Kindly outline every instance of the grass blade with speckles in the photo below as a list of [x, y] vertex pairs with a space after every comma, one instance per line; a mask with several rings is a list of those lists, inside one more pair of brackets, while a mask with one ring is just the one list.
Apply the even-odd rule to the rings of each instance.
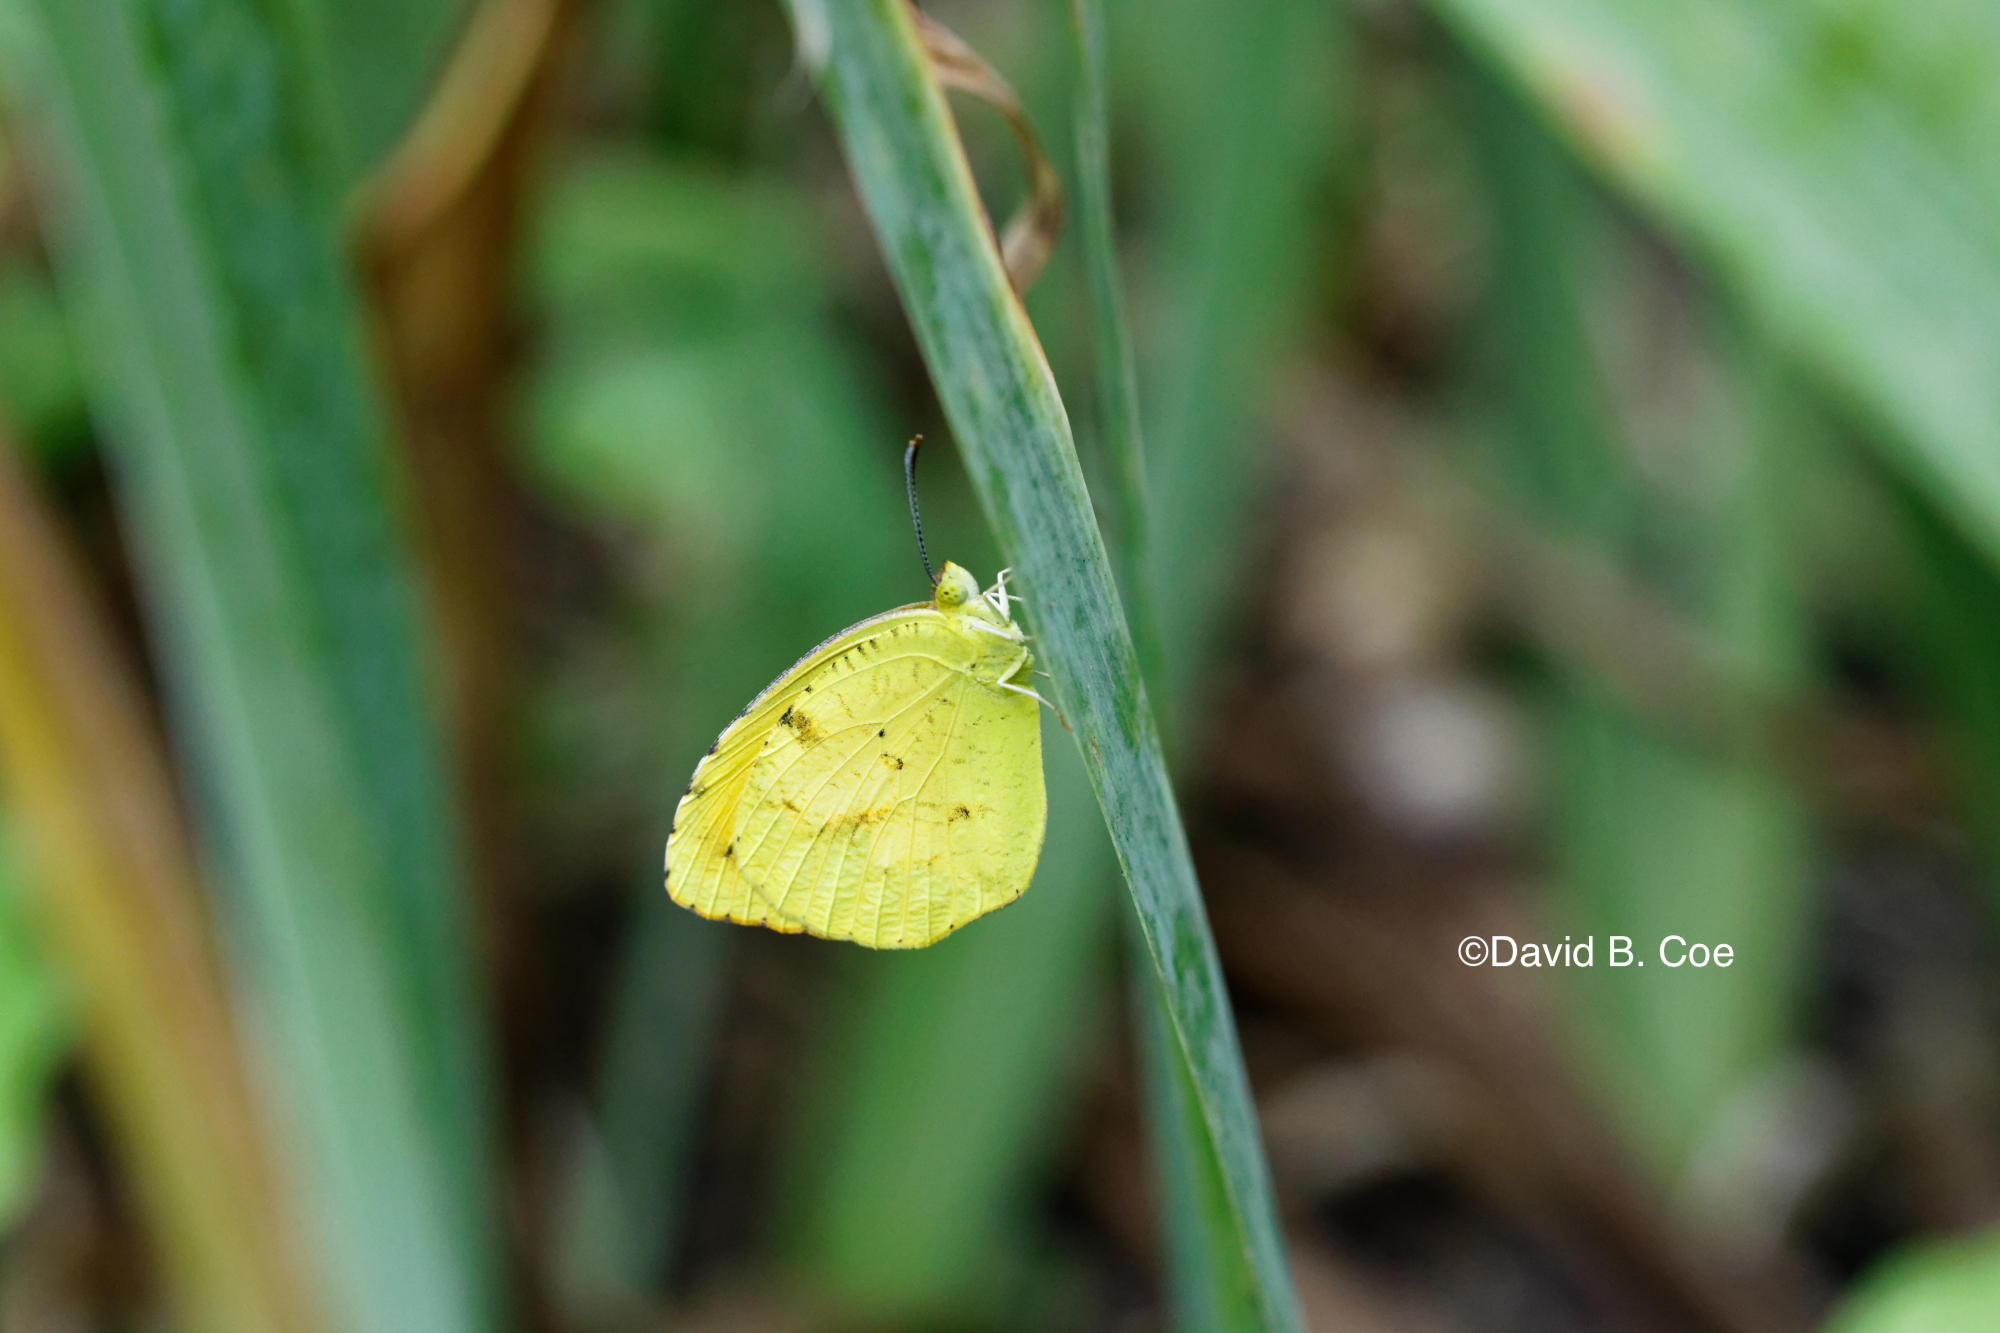
[[1036, 338], [1005, 276], [942, 94], [928, 71], [905, 8], [891, 0], [794, 0], [792, 10], [803, 56], [812, 65], [966, 465], [1006, 558], [1022, 583], [1025, 618], [1076, 737], [1138, 912], [1146, 947], [1165, 994], [1175, 1040], [1187, 1057], [1201, 1123], [1212, 1140], [1223, 1186], [1212, 1223], [1229, 1231], [1254, 1277], [1261, 1327], [1292, 1330], [1300, 1324], [1229, 1004], [1134, 648], [1076, 459], [1068, 421]]

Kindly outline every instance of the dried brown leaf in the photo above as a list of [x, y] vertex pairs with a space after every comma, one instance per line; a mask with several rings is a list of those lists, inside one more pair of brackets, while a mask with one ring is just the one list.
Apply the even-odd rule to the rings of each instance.
[[943, 24], [912, 6], [916, 29], [937, 80], [945, 89], [963, 92], [989, 104], [1005, 117], [1022, 153], [1029, 188], [1028, 195], [998, 235], [1003, 264], [1016, 293], [1025, 293], [1042, 273], [1060, 237], [1066, 207], [1060, 178], [1042, 147], [1032, 123], [1014, 90], [972, 47]]

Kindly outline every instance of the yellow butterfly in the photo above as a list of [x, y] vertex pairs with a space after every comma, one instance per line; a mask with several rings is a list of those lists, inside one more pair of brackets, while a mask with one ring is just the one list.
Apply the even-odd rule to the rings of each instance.
[[[947, 561], [931, 599], [864, 620], [814, 649], [753, 700], [698, 764], [666, 847], [666, 882], [671, 898], [701, 915], [885, 948], [922, 947], [1018, 897], [1029, 884], [1042, 846], [1046, 813], [1037, 694], [1026, 685], [1033, 664], [1024, 633], [1011, 617], [1005, 572], [982, 594], [974, 575]], [[915, 444], [906, 453], [906, 476], [913, 465]]]

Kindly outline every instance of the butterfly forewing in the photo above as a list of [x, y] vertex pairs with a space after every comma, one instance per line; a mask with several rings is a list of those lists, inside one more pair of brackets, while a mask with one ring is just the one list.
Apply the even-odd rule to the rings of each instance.
[[729, 847], [746, 778], [787, 703], [821, 667], [884, 624], [919, 613], [936, 614], [919, 603], [863, 621], [817, 646], [761, 693], [723, 733], [695, 771], [688, 791], [678, 806], [666, 854], [667, 887], [672, 899], [704, 916], [796, 932], [804, 926], [779, 916], [739, 872]]
[[950, 724], [967, 677], [952, 665], [911, 649], [930, 636], [900, 626], [881, 643], [855, 650], [827, 670], [774, 727], [747, 782], [736, 836], [744, 871], [781, 914], [801, 920], [816, 933], [842, 937], [872, 932], [876, 904], [859, 901], [865, 869], [881, 844], [906, 843], [925, 767], [934, 766], [950, 740]]

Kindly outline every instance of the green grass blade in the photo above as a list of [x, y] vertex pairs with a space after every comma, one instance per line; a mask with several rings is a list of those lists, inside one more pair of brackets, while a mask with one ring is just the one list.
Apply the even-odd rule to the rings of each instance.
[[1991, 148], [2000, 117], [1991, 70], [2000, 64], [2000, 11], [1974, 0], [1943, 0], [1851, 11], [1839, 6], [1734, 4], [1724, 0], [1445, 0], [1441, 6], [1513, 71], [1587, 155], [1695, 243], [1801, 359], [1882, 424], [1888, 457], [1988, 555], [2000, 555], [2000, 311], [2000, 177]]
[[1101, 0], [1071, 0], [1071, 28], [1076, 50], [1073, 98], [1076, 214], [1090, 303], [1100, 429], [1114, 465], [1120, 585], [1126, 599], [1142, 671], [1154, 693], [1163, 688], [1163, 659], [1148, 575], [1153, 566], [1148, 521], [1147, 483], [1137, 372], [1118, 269], [1115, 222], [1111, 193], [1111, 152], [1105, 20]]
[[[1074, 99], [1077, 213], [1091, 312], [1099, 426], [1114, 464], [1120, 581], [1131, 616], [1143, 676], [1153, 697], [1165, 697], [1165, 659], [1153, 597], [1156, 562], [1147, 522], [1149, 500], [1135, 360], [1120, 279], [1111, 191], [1111, 160], [1106, 25], [1100, 0], [1071, 0], [1071, 25], [1075, 48]], [[1129, 987], [1143, 1076], [1156, 1205], [1168, 1260], [1167, 1289], [1175, 1327], [1186, 1330], [1256, 1329], [1262, 1325], [1255, 1273], [1229, 1231], [1208, 1225], [1210, 1217], [1227, 1210], [1228, 1193], [1213, 1143], [1203, 1125], [1190, 1069], [1173, 1035], [1163, 991], [1149, 969]], [[1214, 557], [1233, 545], [1220, 524], [1198, 546]], [[1135, 940], [1134, 962], [1145, 956], [1144, 943]]]
[[1211, 1137], [1204, 1130], [1200, 1102], [1189, 1066], [1173, 1034], [1163, 993], [1153, 973], [1134, 969], [1131, 995], [1148, 1116], [1148, 1141], [1153, 1156], [1151, 1177], [1158, 1192], [1163, 1247], [1167, 1258], [1166, 1288], [1175, 1328], [1185, 1333], [1230, 1333], [1267, 1328], [1256, 1271], [1230, 1231], [1210, 1221], [1230, 1208], [1227, 1183]]
[[338, 153], [304, 53], [259, 5], [230, 0], [178, 6], [126, 0], [52, 0], [34, 7], [42, 36], [37, 87], [66, 153], [61, 237], [67, 298], [80, 314], [97, 411], [107, 430], [185, 752], [196, 766], [249, 991], [258, 998], [278, 1107], [322, 1241], [328, 1288], [346, 1327], [468, 1333], [490, 1322], [493, 1266], [483, 1061], [473, 1016], [459, 858], [417, 634], [413, 587], [392, 505], [391, 462], [345, 263]]
[[1027, 620], [1080, 746], [1139, 915], [1148, 954], [1163, 985], [1176, 1039], [1188, 1058], [1202, 1121], [1213, 1142], [1226, 1192], [1209, 1224], [1230, 1233], [1255, 1273], [1263, 1326], [1288, 1330], [1300, 1325], [1228, 1000], [1135, 653], [1080, 473], [1066, 415], [1026, 315], [1006, 280], [946, 106], [926, 66], [905, 9], [891, 0], [795, 0], [792, 10], [803, 54], [815, 67], [857, 183], [977, 492], [1001, 547], [1023, 585]]
[[[251, 1086], [251, 1066], [212, 937], [194, 851], [147, 701], [127, 674], [109, 621], [95, 604], [84, 569], [67, 548], [59, 520], [7, 446], [0, 445], [0, 770], [29, 864], [20, 886], [33, 892], [34, 924], [74, 1003], [92, 1101], [179, 1324], [224, 1333], [326, 1333], [319, 1290], [301, 1264], [306, 1254], [293, 1193], [271, 1154], [267, 1127]], [[9, 1037], [21, 1038], [20, 990], [33, 976], [16, 946], [0, 967], [9, 980]], [[6, 1091], [10, 1111], [24, 1091], [11, 1068]]]
[[1327, 192], [1343, 120], [1337, 98], [1344, 88], [1338, 8], [1308, 0], [1263, 0], [1224, 6], [1205, 0], [1107, 0], [1107, 13], [1120, 39], [1115, 68], [1134, 72], [1122, 85], [1130, 94], [1159, 219], [1145, 241], [1152, 272], [1145, 346], [1138, 347], [1146, 425], [1147, 527], [1172, 539], [1153, 541], [1148, 569], [1165, 666], [1164, 695], [1155, 701], [1174, 740], [1196, 708], [1242, 567], [1240, 540], [1270, 438], [1263, 412], [1315, 293]]

